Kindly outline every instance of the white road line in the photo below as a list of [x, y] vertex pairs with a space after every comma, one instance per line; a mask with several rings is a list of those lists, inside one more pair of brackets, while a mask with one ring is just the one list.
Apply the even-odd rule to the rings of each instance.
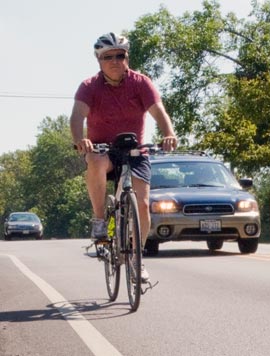
[[74, 330], [80, 337], [84, 342], [92, 353], [97, 356], [122, 356], [122, 354], [111, 344], [106, 340], [98, 330], [94, 328], [92, 324], [88, 321], [75, 309], [73, 305], [69, 303], [66, 299], [44, 280], [34, 273], [15, 256], [13, 255], [6, 254], [13, 262], [23, 274], [31, 280], [45, 295], [55, 306], [61, 314]]

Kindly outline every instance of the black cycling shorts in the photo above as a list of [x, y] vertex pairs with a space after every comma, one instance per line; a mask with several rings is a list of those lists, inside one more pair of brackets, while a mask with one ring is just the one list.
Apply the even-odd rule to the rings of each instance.
[[[131, 168], [132, 174], [135, 177], [142, 180], [148, 184], [150, 184], [151, 174], [151, 166], [148, 155], [139, 155], [141, 156], [130, 157], [129, 160]], [[108, 155], [110, 160], [114, 166], [117, 164], [117, 158], [114, 154], [109, 152]], [[113, 172], [109, 172], [107, 176], [109, 180], [110, 180], [114, 179], [115, 175], [115, 171], [111, 171]]]

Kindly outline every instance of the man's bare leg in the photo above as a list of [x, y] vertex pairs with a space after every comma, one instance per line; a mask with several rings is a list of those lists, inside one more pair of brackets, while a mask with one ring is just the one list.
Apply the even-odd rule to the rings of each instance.
[[149, 200], [149, 196], [150, 186], [142, 180], [135, 177], [132, 177], [133, 181], [133, 187], [136, 192], [138, 205], [141, 230], [143, 248], [145, 244], [147, 239], [150, 228], [150, 224], [151, 220], [150, 221]]
[[88, 153], [86, 157], [86, 161], [88, 165], [86, 176], [86, 182], [89, 195], [93, 209], [94, 214], [96, 218], [100, 219], [104, 219], [105, 199], [106, 195], [107, 179], [107, 173], [112, 170], [113, 166], [107, 155], [101, 155], [93, 153]]

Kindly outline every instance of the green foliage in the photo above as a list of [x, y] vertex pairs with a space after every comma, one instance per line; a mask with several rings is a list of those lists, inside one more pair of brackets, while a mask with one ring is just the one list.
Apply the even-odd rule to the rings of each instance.
[[5, 154], [0, 157], [0, 164], [2, 168], [0, 175], [1, 175], [0, 184], [0, 211], [1, 215], [5, 216], [7, 215], [16, 208], [16, 210], [27, 210], [31, 209], [31, 199], [25, 199], [27, 191], [27, 184], [31, 171], [30, 152], [17, 150], [19, 151], [12, 153]]
[[256, 179], [257, 183], [257, 191], [256, 193], [260, 208], [261, 217], [262, 223], [262, 238], [264, 242], [270, 242], [270, 177], [269, 173], [270, 173], [269, 169], [265, 169], [257, 175]]
[[219, 5], [215, 2], [210, 3], [206, 2], [204, 12], [196, 12], [192, 15], [187, 13], [182, 17], [177, 18], [172, 15], [163, 7], [155, 15], [146, 15], [135, 23], [135, 29], [128, 34], [131, 42], [130, 61], [131, 66], [147, 74], [159, 83], [163, 94], [163, 99], [167, 109], [174, 122], [175, 128], [180, 138], [185, 142], [184, 137], [192, 131], [194, 123], [199, 120], [201, 108], [205, 100], [204, 98], [209, 86], [216, 83], [217, 77], [217, 67], [208, 64], [209, 53], [220, 49], [221, 45], [218, 41], [220, 29], [224, 27], [219, 10]]
[[172, 14], [163, 6], [156, 14], [146, 14], [135, 23], [135, 28], [128, 33], [131, 42], [130, 61], [131, 67], [139, 70], [155, 79], [160, 88], [166, 108], [171, 117], [181, 145], [207, 150], [222, 157], [243, 174], [253, 176], [269, 166], [270, 158], [270, 55], [270, 1], [261, 2], [252, 0], [252, 13], [245, 19], [238, 19], [233, 12], [222, 16], [218, 1], [203, 1], [203, 9], [177, 17]]
[[[72, 190], [67, 190], [67, 182], [72, 182], [74, 179], [73, 188], [78, 190], [83, 188], [81, 182], [75, 178], [82, 173], [85, 168], [85, 164], [78, 157], [77, 152], [73, 150], [71, 136], [67, 117], [61, 116], [54, 120], [50, 118], [45, 118], [41, 126], [42, 133], [38, 136], [37, 145], [31, 152], [32, 166], [32, 174], [31, 178], [32, 194], [39, 209], [43, 214], [46, 228], [45, 233], [51, 236], [69, 236], [70, 220], [74, 218], [75, 210], [78, 206], [76, 205], [73, 210], [69, 204], [67, 207], [68, 193], [72, 194]], [[84, 202], [83, 207], [87, 206], [88, 199], [84, 189]]]
[[140, 18], [135, 24], [135, 29], [128, 33], [131, 42], [130, 61], [131, 66], [151, 76], [160, 86], [165, 105], [172, 119], [181, 144], [189, 145], [190, 136], [196, 139], [196, 147], [206, 149], [217, 154], [221, 154], [235, 166], [248, 174], [254, 174], [259, 168], [268, 166], [270, 161], [269, 142], [270, 128], [269, 113], [270, 93], [269, 89], [270, 49], [270, 2], [260, 3], [252, 0], [253, 11], [247, 19], [239, 19], [232, 13], [222, 16], [218, 1], [203, 1], [203, 9], [177, 17], [173, 15], [163, 6], [156, 14], [148, 14]]
[[265, 223], [269, 225], [270, 221], [270, 208], [269, 210], [270, 202], [270, 181], [269, 170], [266, 170], [260, 175], [259, 180], [259, 188], [257, 192], [257, 197], [259, 202], [261, 215], [262, 219]]
[[76, 237], [84, 237], [89, 235], [90, 208], [90, 204], [88, 198], [87, 200], [88, 195], [86, 187], [85, 180], [83, 176], [78, 176], [72, 179], [67, 179], [64, 184], [62, 202], [58, 206], [59, 215], [64, 217], [66, 221], [68, 221], [67, 231], [64, 232], [69, 236]]
[[81, 237], [86, 236], [90, 217], [90, 205], [84, 179], [84, 173], [86, 166], [83, 158], [79, 158], [77, 152], [73, 149], [71, 136], [67, 117], [63, 116], [59, 116], [56, 120], [47, 117], [43, 121], [40, 127], [41, 132], [38, 136], [37, 145], [28, 151], [17, 151], [11, 154], [6, 154], [0, 157], [0, 164], [2, 168], [0, 175], [0, 205], [2, 220], [12, 211], [32, 211], [38, 214], [44, 223], [45, 229], [45, 236], [68, 237], [66, 236]]

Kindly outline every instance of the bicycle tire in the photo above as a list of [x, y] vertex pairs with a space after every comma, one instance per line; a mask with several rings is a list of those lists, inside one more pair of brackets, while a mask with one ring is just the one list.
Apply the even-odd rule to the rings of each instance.
[[120, 283], [120, 269], [119, 252], [119, 248], [117, 242], [116, 230], [115, 211], [115, 199], [113, 195], [108, 195], [106, 202], [106, 212], [105, 210], [107, 224], [108, 228], [108, 233], [109, 241], [106, 247], [108, 253], [104, 260], [105, 276], [107, 290], [109, 297], [110, 301], [115, 301], [118, 295]]
[[142, 255], [141, 240], [141, 236], [139, 216], [138, 209], [137, 200], [136, 196], [134, 192], [126, 192], [123, 199], [124, 201], [124, 214], [122, 222], [123, 224], [122, 229], [124, 241], [125, 255], [126, 278], [129, 301], [132, 311], [136, 311], [139, 307], [141, 295], [141, 263]]

